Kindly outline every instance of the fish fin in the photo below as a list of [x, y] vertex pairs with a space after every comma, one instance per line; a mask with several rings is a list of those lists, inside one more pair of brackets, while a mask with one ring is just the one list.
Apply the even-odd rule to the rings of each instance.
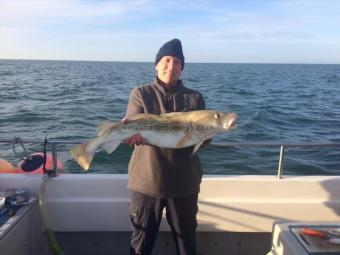
[[79, 144], [75, 146], [70, 150], [70, 154], [73, 158], [76, 162], [77, 161], [80, 166], [86, 171], [89, 169], [91, 163], [95, 153], [95, 151], [87, 151], [87, 148], [89, 143], [85, 143], [83, 144]]
[[120, 142], [121, 141], [111, 141], [113, 142], [108, 142], [102, 145], [102, 146], [108, 154], [110, 154], [119, 146]]
[[184, 145], [188, 144], [186, 143], [190, 141], [191, 137], [191, 133], [187, 132], [186, 132], [184, 136], [179, 141], [176, 146], [178, 148], [182, 148], [186, 146]]
[[108, 130], [117, 125], [117, 123], [112, 122], [108, 121], [104, 121], [98, 125], [97, 130], [97, 136], [101, 136], [102, 135]]
[[194, 155], [198, 150], [204, 142], [204, 140], [201, 140], [200, 142], [196, 144], [193, 151], [191, 155]]

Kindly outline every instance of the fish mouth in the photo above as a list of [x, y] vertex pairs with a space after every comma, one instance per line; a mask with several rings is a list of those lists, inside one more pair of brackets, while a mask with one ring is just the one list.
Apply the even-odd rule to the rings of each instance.
[[233, 114], [228, 121], [227, 121], [223, 124], [223, 128], [226, 130], [232, 129], [236, 127], [236, 123], [237, 115], [235, 114]]

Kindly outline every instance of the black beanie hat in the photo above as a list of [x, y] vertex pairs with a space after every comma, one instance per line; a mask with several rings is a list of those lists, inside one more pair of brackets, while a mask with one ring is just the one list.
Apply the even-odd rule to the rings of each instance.
[[181, 61], [181, 68], [183, 71], [184, 65], [184, 56], [183, 54], [181, 41], [178, 39], [172, 39], [164, 44], [159, 50], [156, 56], [155, 61], [155, 66], [159, 62], [162, 57], [167, 56], [173, 56], [179, 58]]

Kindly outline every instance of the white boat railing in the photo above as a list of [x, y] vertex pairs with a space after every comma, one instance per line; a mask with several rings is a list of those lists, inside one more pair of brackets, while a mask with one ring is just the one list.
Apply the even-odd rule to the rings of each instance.
[[[284, 164], [285, 152], [286, 148], [293, 147], [297, 148], [310, 147], [340, 147], [340, 143], [326, 143], [308, 142], [300, 143], [296, 142], [292, 143], [278, 143], [258, 142], [254, 143], [240, 142], [229, 142], [227, 143], [211, 143], [212, 146], [219, 147], [276, 147], [280, 148], [277, 173], [277, 178], [281, 179], [284, 171]], [[53, 139], [51, 138], [39, 141], [37, 140], [23, 139], [16, 137], [12, 139], [0, 139], [0, 143], [9, 143], [13, 145], [13, 149], [16, 144], [20, 144], [24, 148], [23, 144], [33, 144], [50, 145], [52, 149], [53, 166], [53, 170], [56, 171], [57, 165], [57, 145], [74, 145], [82, 143], [78, 141], [68, 141]]]
[[251, 143], [236, 142], [232, 143], [215, 143], [212, 145], [217, 146], [225, 147], [228, 146], [241, 147], [239, 146], [246, 147], [279, 147], [280, 149], [279, 159], [277, 173], [277, 178], [281, 178], [283, 174], [284, 168], [285, 149], [289, 147], [301, 148], [306, 147], [340, 147], [340, 143], [312, 143], [314, 142], [304, 143]]

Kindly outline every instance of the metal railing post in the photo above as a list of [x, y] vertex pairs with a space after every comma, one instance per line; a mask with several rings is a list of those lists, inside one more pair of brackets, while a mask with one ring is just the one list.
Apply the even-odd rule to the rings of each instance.
[[277, 178], [280, 179], [282, 178], [282, 176], [284, 168], [284, 157], [285, 147], [286, 146], [282, 145], [281, 144], [280, 149], [279, 163], [278, 167]]
[[52, 166], [53, 176], [55, 176], [57, 172], [57, 143], [52, 143], [52, 157], [53, 163], [52, 161], [53, 165]]

